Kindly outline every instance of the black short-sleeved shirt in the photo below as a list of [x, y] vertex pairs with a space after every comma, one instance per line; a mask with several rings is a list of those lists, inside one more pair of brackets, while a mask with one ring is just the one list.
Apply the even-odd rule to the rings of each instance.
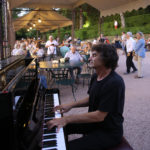
[[97, 81], [97, 75], [95, 74], [93, 74], [88, 92], [89, 96], [89, 112], [99, 110], [103, 112], [108, 112], [108, 114], [105, 118], [104, 121], [99, 123], [100, 128], [104, 130], [112, 132], [112, 135], [114, 131], [114, 133], [120, 135], [118, 136], [122, 136], [123, 132], [123, 121], [124, 119], [122, 115], [123, 113], [124, 104], [125, 92], [125, 87], [123, 79], [114, 71], [112, 71], [107, 77], [100, 81]]

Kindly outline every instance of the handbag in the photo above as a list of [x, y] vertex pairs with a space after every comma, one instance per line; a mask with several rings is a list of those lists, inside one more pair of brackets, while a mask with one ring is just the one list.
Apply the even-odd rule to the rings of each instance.
[[134, 60], [137, 61], [138, 61], [138, 55], [135, 54], [134, 56]]

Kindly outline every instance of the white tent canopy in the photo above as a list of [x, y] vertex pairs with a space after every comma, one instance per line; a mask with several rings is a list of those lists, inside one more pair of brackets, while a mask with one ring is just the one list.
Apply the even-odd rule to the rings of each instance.
[[101, 15], [104, 16], [110, 15], [112, 14], [124, 12], [128, 10], [129, 11], [134, 10], [132, 9], [137, 9], [141, 7], [145, 7], [148, 5], [150, 5], [150, 0], [42, 0], [44, 1], [38, 0], [8, 0], [8, 1], [10, 4], [11, 9], [14, 8], [18, 7], [35, 8], [47, 8], [45, 9], [54, 8], [68, 8], [72, 9], [79, 6], [80, 5], [84, 4], [82, 3], [87, 3], [101, 11]]
[[13, 8], [19, 7], [32, 8], [48, 8], [46, 9], [51, 8], [68, 8], [70, 9], [78, 6], [86, 2], [83, 0], [42, 0], [44, 1], [38, 0], [8, 0], [9, 4], [10, 2], [10, 6], [11, 10]]
[[[28, 29], [30, 27], [37, 29], [35, 30], [40, 30], [41, 32], [45, 32], [49, 30], [53, 30], [58, 28], [72, 25], [72, 21], [69, 19], [63, 16], [52, 10], [47, 11], [49, 10], [44, 11], [43, 9], [41, 12], [39, 8], [38, 8], [33, 11], [32, 11], [24, 16], [17, 19], [13, 21], [13, 23], [15, 31], [16, 31], [22, 28], [26, 28]], [[38, 21], [39, 17], [40, 18], [42, 22], [40, 24]], [[35, 24], [35, 27], [33, 27], [33, 24]]]
[[140, 7], [144, 8], [148, 6], [149, 4], [150, 6], [150, 0], [86, 0], [86, 2], [99, 10], [100, 10], [101, 14], [101, 16], [105, 16], [114, 14], [118, 13], [118, 14], [128, 11], [132, 11], [134, 9], [139, 9]]

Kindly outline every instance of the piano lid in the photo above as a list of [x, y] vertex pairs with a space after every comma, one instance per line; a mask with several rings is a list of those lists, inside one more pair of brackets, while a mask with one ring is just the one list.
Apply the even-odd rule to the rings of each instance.
[[4, 91], [6, 88], [7, 90], [14, 85], [12, 84], [16, 84], [14, 83], [17, 82], [17, 80], [19, 80], [27, 71], [30, 65], [30, 63], [34, 60], [32, 59], [19, 59], [17, 60], [5, 68], [2, 69], [4, 70], [0, 70], [0, 91]]
[[16, 61], [21, 58], [24, 58], [24, 56], [12, 56], [8, 58], [3, 60], [0, 60], [0, 71], [7, 67], [8, 66], [12, 64]]

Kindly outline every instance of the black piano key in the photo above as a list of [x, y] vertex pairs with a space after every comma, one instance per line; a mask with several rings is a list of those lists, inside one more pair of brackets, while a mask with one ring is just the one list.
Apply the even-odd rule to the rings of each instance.
[[45, 101], [45, 106], [54, 105], [54, 102], [51, 102], [47, 101], [46, 103]]
[[49, 118], [44, 118], [44, 122], [46, 123], [54, 118], [53, 116], [52, 118], [47, 119]]
[[44, 134], [55, 133], [56, 133], [56, 127], [53, 128], [49, 130], [48, 128], [47, 130], [47, 126], [45, 130], [44, 128]]
[[43, 148], [49, 147], [53, 147], [57, 145], [57, 144], [56, 140], [52, 140], [50, 141], [44, 141], [43, 144]]
[[44, 139], [56, 139], [56, 134], [52, 134], [54, 135], [48, 135], [44, 136]]
[[53, 108], [55, 107], [50, 107], [45, 109], [44, 108], [44, 112], [54, 112]]
[[44, 116], [45, 118], [53, 116], [55, 116], [55, 112], [51, 112], [50, 114], [50, 112], [46, 112]]
[[53, 100], [49, 101], [51, 100], [46, 100], [45, 104], [54, 104], [54, 101]]
[[48, 150], [57, 150], [59, 149], [53, 148], [54, 149], [49, 148], [51, 149], [45, 149]]
[[44, 110], [53, 110], [54, 106], [55, 105], [49, 104], [51, 105], [46, 105], [44, 108]]

